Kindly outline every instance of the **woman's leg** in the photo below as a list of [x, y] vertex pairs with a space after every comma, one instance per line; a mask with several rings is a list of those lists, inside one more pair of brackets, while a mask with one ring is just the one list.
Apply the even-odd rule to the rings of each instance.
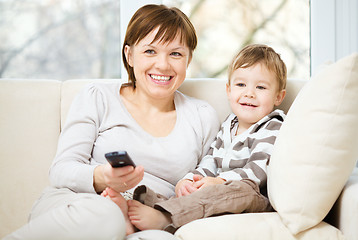
[[47, 188], [40, 199], [35, 204], [31, 214], [29, 222], [21, 228], [4, 238], [4, 240], [17, 239], [99, 239], [124, 239], [126, 233], [124, 217], [120, 208], [114, 203], [111, 200], [95, 194], [81, 193], [75, 193], [67, 189], [61, 189]]

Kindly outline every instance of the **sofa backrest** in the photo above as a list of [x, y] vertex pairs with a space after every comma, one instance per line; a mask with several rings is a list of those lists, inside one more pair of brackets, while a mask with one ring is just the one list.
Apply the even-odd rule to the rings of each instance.
[[[186, 79], [179, 90], [186, 95], [204, 100], [213, 106], [217, 112], [220, 120], [223, 121], [231, 111], [228, 102], [226, 92], [226, 81], [222, 79], [205, 78], [201, 79]], [[61, 124], [62, 126], [65, 122], [69, 108], [73, 99], [80, 89], [92, 82], [106, 82], [123, 81], [119, 79], [114, 80], [104, 79], [94, 79], [88, 80], [68, 80], [63, 83], [61, 94]], [[278, 107], [287, 113], [296, 96], [305, 83], [306, 81], [290, 79], [287, 83], [287, 93], [283, 103]]]
[[48, 176], [48, 170], [56, 151], [57, 143], [60, 132], [60, 95], [62, 82], [56, 80], [0, 79], [0, 189], [1, 198], [0, 203], [0, 239], [6, 234], [22, 226], [27, 221], [29, 212], [34, 201], [38, 198], [45, 187], [49, 185]]

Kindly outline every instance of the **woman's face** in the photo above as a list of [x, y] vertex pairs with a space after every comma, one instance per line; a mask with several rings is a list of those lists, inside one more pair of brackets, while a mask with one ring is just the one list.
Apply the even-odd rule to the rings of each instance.
[[174, 92], [176, 91], [185, 79], [187, 68], [190, 62], [190, 53], [189, 49], [185, 44], [180, 42], [180, 35], [178, 34], [173, 41], [165, 43], [158, 41], [152, 42], [156, 35], [158, 28], [151, 32], [144, 38], [135, 45], [125, 47], [125, 54], [129, 65], [133, 68], [136, 81], [136, 91], [140, 91], [151, 97], [158, 99], [172, 97]]

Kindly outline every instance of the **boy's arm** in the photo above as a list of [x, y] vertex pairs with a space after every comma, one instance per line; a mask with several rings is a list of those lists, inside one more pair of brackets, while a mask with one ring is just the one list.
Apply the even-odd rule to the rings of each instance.
[[215, 159], [214, 158], [214, 154], [216, 158], [216, 156], [221, 155], [222, 151], [224, 148], [224, 143], [223, 139], [224, 131], [230, 131], [231, 121], [236, 116], [232, 113], [233, 114], [229, 114], [225, 120], [221, 125], [220, 131], [217, 134], [215, 139], [210, 146], [210, 148], [206, 156], [202, 158], [197, 168], [193, 171], [187, 174], [182, 178], [184, 179], [188, 179], [193, 180], [193, 177], [195, 174], [200, 175], [204, 177], [216, 177], [218, 174], [218, 165]]
[[271, 155], [267, 153], [263, 152], [261, 152], [257, 154], [259, 155], [253, 155], [248, 159], [247, 163], [244, 167], [240, 168], [235, 168], [229, 171], [223, 172], [219, 174], [219, 177], [226, 180], [227, 181], [231, 180], [235, 180], [250, 179], [254, 181], [261, 187], [265, 186], [267, 182], [267, 176], [266, 172], [267, 168], [267, 164], [269, 160]]
[[195, 174], [200, 175], [204, 177], [210, 176], [211, 177], [215, 177], [217, 174], [218, 168], [213, 156], [214, 149], [218, 149], [223, 146], [222, 145], [222, 141], [217, 140], [222, 138], [222, 128], [218, 133], [214, 141], [211, 145], [209, 150], [207, 154], [200, 162], [198, 166], [194, 171], [190, 172], [183, 177], [183, 179], [186, 179], [193, 180], [193, 177]]
[[222, 130], [220, 130], [217, 135], [214, 141], [210, 146], [209, 150], [206, 156], [202, 158], [202, 159], [196, 169], [191, 172], [188, 173], [177, 183], [175, 188], [176, 196], [183, 196], [188, 195], [192, 193], [198, 189], [199, 188], [194, 186], [194, 182], [201, 178], [209, 176], [214, 177], [217, 173], [217, 166], [215, 161], [213, 157], [213, 154], [214, 148], [223, 143], [217, 143], [217, 141], [218, 137], [222, 135]]
[[187, 173], [182, 179], [184, 180], [184, 179], [193, 181], [194, 174], [204, 176], [202, 177], [210, 176], [214, 177], [216, 172], [217, 172], [217, 167], [213, 158], [211, 154], [212, 154], [212, 148], [210, 148], [208, 155], [205, 156], [201, 161], [197, 168], [191, 172]]

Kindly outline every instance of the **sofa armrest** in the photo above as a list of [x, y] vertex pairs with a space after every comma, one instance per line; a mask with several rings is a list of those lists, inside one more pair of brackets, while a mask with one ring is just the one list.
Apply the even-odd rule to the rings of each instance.
[[329, 218], [330, 223], [341, 230], [345, 237], [349, 240], [358, 240], [358, 227], [357, 229], [358, 223], [358, 168], [356, 167], [353, 172], [346, 184], [340, 196], [336, 202], [330, 213]]

